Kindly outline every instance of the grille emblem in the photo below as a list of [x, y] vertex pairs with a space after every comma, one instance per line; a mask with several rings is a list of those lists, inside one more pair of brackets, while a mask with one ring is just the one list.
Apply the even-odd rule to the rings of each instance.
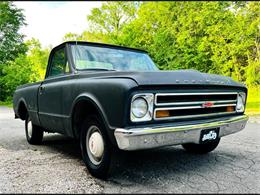
[[213, 106], [215, 104], [212, 102], [206, 102], [202, 104], [202, 107], [205, 108], [209, 108]]

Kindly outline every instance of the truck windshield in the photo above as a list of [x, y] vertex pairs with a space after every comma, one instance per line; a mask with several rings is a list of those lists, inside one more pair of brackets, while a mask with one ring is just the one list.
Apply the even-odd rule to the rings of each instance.
[[136, 51], [127, 50], [115, 48], [100, 47], [96, 46], [80, 45], [71, 45], [72, 51], [73, 60], [77, 70], [105, 70], [128, 71], [154, 71], [158, 69], [151, 59], [148, 54]]

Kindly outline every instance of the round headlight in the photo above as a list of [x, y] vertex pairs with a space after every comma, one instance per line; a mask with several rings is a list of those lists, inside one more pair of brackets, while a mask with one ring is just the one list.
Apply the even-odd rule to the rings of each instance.
[[147, 114], [148, 110], [148, 106], [147, 101], [143, 98], [139, 97], [141, 98], [136, 98], [132, 103], [132, 112], [135, 117], [140, 118], [144, 117]]
[[236, 109], [238, 113], [239, 112], [243, 112], [244, 110], [244, 98], [240, 93], [238, 96]]

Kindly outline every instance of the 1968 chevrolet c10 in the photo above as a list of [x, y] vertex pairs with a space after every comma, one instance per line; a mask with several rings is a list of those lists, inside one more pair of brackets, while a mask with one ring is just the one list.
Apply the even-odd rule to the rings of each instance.
[[101, 178], [107, 177], [112, 161], [112, 157], [116, 150], [139, 150], [181, 144], [188, 152], [199, 153], [206, 153], [215, 149], [219, 143], [221, 137], [240, 131], [245, 127], [248, 117], [244, 114], [247, 94], [247, 87], [227, 77], [211, 74], [206, 74], [194, 70], [160, 71], [153, 62], [147, 52], [137, 49], [97, 43], [71, 41], [63, 43], [52, 50], [50, 54], [45, 80], [37, 83], [23, 85], [17, 88], [13, 97], [13, 105], [16, 118], [25, 119], [25, 129], [27, 141], [31, 144], [38, 144], [42, 142], [44, 132], [57, 132], [79, 140], [83, 159], [90, 173], [95, 176]]

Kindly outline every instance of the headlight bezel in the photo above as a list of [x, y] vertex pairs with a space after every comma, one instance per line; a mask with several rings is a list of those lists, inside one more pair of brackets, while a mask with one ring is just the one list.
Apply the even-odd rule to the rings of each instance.
[[[238, 113], [243, 113], [245, 111], [246, 101], [246, 93], [244, 92], [240, 92], [237, 94], [237, 98], [236, 111]], [[240, 103], [240, 105], [239, 106], [239, 102], [243, 102], [242, 103], [242, 107]], [[240, 106], [241, 106], [241, 109], [240, 107], [239, 109]]]
[[[153, 114], [154, 98], [154, 94], [150, 93], [143, 93], [141, 94], [136, 94], [132, 97], [130, 109], [130, 118], [131, 122], [138, 122], [151, 121], [152, 119]], [[142, 117], [136, 117], [133, 112], [133, 104], [135, 100], [140, 99], [138, 98], [142, 98], [145, 102], [146, 100], [147, 106], [147, 110], [146, 114]]]

